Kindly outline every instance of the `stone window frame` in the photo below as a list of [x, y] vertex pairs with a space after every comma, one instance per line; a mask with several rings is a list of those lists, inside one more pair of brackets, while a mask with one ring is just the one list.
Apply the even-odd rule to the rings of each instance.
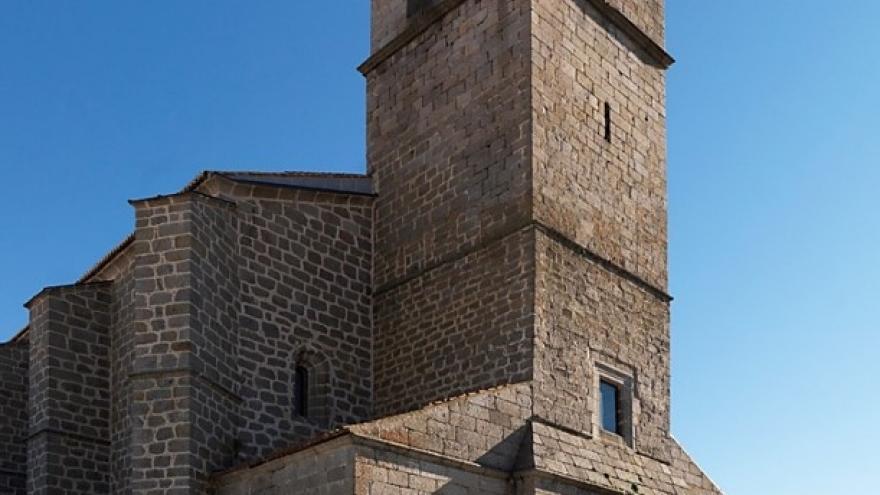
[[[600, 436], [609, 440], [621, 442], [629, 447], [634, 448], [637, 428], [637, 411], [638, 401], [636, 395], [636, 375], [629, 367], [618, 364], [610, 364], [604, 360], [597, 360], [594, 364], [595, 370], [593, 384], [594, 395], [593, 412], [593, 424], [594, 436]], [[618, 422], [619, 433], [607, 431], [602, 425], [601, 394], [601, 382], [606, 382], [617, 387], [618, 391], [618, 399], [619, 415]]]
[[[326, 428], [330, 423], [334, 413], [334, 404], [332, 398], [332, 371], [329, 360], [326, 356], [310, 348], [303, 348], [295, 354], [294, 360], [291, 364], [291, 378], [290, 387], [291, 393], [290, 407], [294, 420]], [[306, 388], [308, 395], [306, 402], [307, 412], [305, 416], [300, 416], [295, 413], [295, 398], [293, 394], [296, 389], [295, 377], [298, 366], [304, 368], [308, 372]]]

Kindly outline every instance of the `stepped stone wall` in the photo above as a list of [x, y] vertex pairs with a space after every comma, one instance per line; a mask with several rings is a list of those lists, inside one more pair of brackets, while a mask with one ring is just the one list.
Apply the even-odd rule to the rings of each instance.
[[126, 254], [110, 266], [102, 275], [107, 280], [113, 280], [111, 313], [112, 315], [110, 333], [111, 337], [110, 358], [111, 364], [111, 404], [110, 427], [112, 486], [111, 493], [128, 493], [131, 469], [131, 457], [130, 453], [132, 425], [130, 411], [132, 396], [130, 376], [132, 372], [134, 343], [133, 339], [134, 303], [134, 255]]
[[531, 165], [529, 157], [529, 2], [525, 0], [472, 0], [463, 3], [367, 75], [368, 167], [376, 188], [376, 253], [374, 273], [377, 290], [419, 275], [430, 268], [475, 249], [493, 239], [519, 229], [528, 218]]
[[375, 348], [376, 412], [381, 416], [407, 410], [436, 400], [487, 387], [524, 380], [530, 378], [533, 349], [532, 313], [534, 290], [532, 249], [534, 245], [534, 235], [525, 229], [456, 260], [436, 268], [396, 288], [376, 294], [376, 333]]
[[[140, 326], [143, 336], [137, 340], [142, 358], [135, 361], [135, 402], [143, 416], [133, 423], [140, 425], [133, 436], [142, 445], [135, 450], [134, 468], [144, 470], [142, 488], [179, 485], [200, 491], [209, 473], [240, 461], [255, 458], [338, 425], [367, 419], [371, 405], [371, 306], [369, 266], [372, 255], [372, 199], [231, 183], [219, 179], [202, 187], [217, 197], [197, 192], [136, 203], [139, 222], [138, 241], [143, 252], [135, 272], [143, 276], [141, 301], [148, 306]], [[308, 365], [313, 371], [309, 419], [294, 414], [293, 377], [296, 365]], [[164, 397], [168, 405], [155, 409], [156, 401]], [[175, 472], [182, 478], [169, 482]], [[175, 466], [176, 459], [190, 464]]]
[[54, 493], [64, 490], [107, 494], [110, 486], [110, 450], [109, 446], [110, 386], [109, 352], [110, 346], [110, 285], [105, 283], [45, 289], [27, 304], [30, 310], [29, 351], [29, 376], [28, 493]]
[[[133, 326], [134, 346], [131, 376], [131, 459], [131, 487], [137, 494], [173, 490], [182, 492], [200, 490], [207, 474], [202, 463], [207, 460], [198, 457], [198, 440], [207, 440], [195, 425], [205, 418], [194, 415], [193, 404], [202, 414], [203, 387], [221, 387], [216, 370], [206, 367], [206, 349], [197, 349], [195, 343], [205, 340], [197, 319], [202, 294], [195, 294], [192, 285], [199, 282], [197, 253], [203, 254], [197, 238], [202, 208], [227, 206], [205, 204], [219, 201], [193, 194], [158, 198], [134, 203], [136, 213], [134, 319]], [[217, 451], [229, 453], [233, 447], [231, 438]], [[231, 427], [221, 421], [218, 427]], [[234, 413], [234, 406], [227, 410]]]
[[[372, 228], [372, 198], [368, 196], [351, 196], [230, 183], [219, 180], [204, 187], [220, 196], [247, 198], [239, 204], [238, 270], [240, 306], [236, 323], [238, 330], [237, 357], [241, 375], [242, 418], [239, 430], [240, 458], [256, 458], [331, 428], [368, 419], [372, 413], [372, 297], [371, 292]], [[293, 382], [295, 366], [305, 364], [312, 370], [309, 418], [298, 417], [294, 412]]]
[[355, 451], [347, 438], [339, 438], [318, 445], [308, 450], [295, 453], [280, 459], [270, 460], [247, 470], [238, 470], [223, 474], [214, 484], [214, 494], [219, 495], [249, 495], [257, 493], [294, 493], [306, 495], [354, 494], [355, 474]]
[[668, 459], [670, 372], [669, 305], [635, 283], [620, 280], [618, 276], [583, 258], [548, 235], [541, 233], [538, 237], [538, 272], [537, 337], [543, 344], [535, 357], [536, 414], [572, 430], [598, 435], [600, 431], [598, 416], [598, 374], [603, 366], [620, 371], [633, 379], [634, 399], [632, 406], [635, 448], [655, 458]]
[[639, 28], [656, 43], [663, 46], [665, 37], [665, 0], [598, 0], [617, 10], [630, 21]]
[[[670, 435], [669, 304], [667, 285], [665, 69], [672, 60], [663, 50], [663, 0], [373, 0], [373, 55], [359, 68], [367, 80], [368, 174], [205, 172], [177, 194], [133, 201], [136, 231], [75, 285], [45, 289], [30, 301], [31, 326], [14, 342], [0, 349], [0, 491], [5, 493], [174, 495], [284, 493], [375, 495], [594, 495], [601, 494], [704, 495], [721, 493]], [[616, 431], [602, 429], [600, 391], [602, 380], [618, 383]]]

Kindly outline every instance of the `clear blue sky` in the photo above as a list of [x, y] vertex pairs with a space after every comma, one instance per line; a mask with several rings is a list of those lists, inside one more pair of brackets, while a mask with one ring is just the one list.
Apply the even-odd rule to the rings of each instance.
[[[872, 0], [849, 0], [843, 9], [821, 0], [736, 1], [668, 0], [668, 48], [679, 60], [669, 74], [671, 243], [671, 291], [677, 298], [673, 308], [674, 433], [730, 495], [819, 495], [872, 492], [879, 462], [880, 334], [877, 329], [880, 288], [880, 138], [880, 68], [875, 51], [880, 20], [880, 3]], [[368, 54], [368, 1], [204, 0], [142, 2], [130, 0], [46, 1], [6, 0], [0, 3], [0, 159], [5, 206], [0, 211], [0, 340], [9, 336], [27, 321], [22, 303], [44, 286], [72, 282], [133, 227], [132, 212], [125, 200], [176, 190], [202, 169], [284, 169], [362, 171], [364, 164], [364, 83], [354, 68]]]

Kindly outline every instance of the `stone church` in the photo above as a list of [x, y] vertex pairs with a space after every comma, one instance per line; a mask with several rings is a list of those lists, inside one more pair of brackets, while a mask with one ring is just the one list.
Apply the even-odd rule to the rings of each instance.
[[674, 62], [664, 49], [664, 0], [372, 0], [372, 50], [360, 69], [367, 81], [367, 174], [204, 172], [177, 193], [133, 200], [134, 232], [73, 285], [48, 287], [28, 301], [29, 326], [0, 348], [0, 494], [400, 494], [704, 495], [721, 493], [670, 434], [670, 297], [667, 292], [667, 232], [665, 70]]

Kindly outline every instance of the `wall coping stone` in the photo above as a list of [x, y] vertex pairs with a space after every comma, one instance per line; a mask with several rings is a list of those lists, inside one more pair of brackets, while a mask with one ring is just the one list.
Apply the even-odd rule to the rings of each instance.
[[[22, 305], [26, 308], [30, 308], [31, 305], [43, 296], [55, 294], [86, 288], [94, 288], [112, 285], [113, 281], [97, 281], [95, 282], [77, 283], [64, 285], [48, 286], [42, 289]], [[10, 343], [18, 339], [21, 335], [16, 335]], [[30, 327], [26, 327], [22, 332], [28, 329]]]

